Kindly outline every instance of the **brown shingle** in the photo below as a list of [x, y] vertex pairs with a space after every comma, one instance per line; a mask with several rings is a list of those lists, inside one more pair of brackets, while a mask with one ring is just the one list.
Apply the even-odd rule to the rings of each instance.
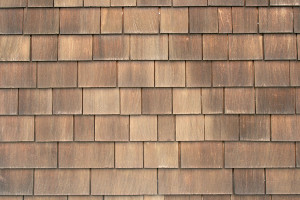
[[121, 88], [120, 91], [120, 98], [121, 114], [141, 114], [141, 89], [139, 88]]
[[18, 114], [18, 89], [0, 89], [0, 115], [14, 115]]
[[124, 170], [114, 169], [96, 169], [91, 171], [92, 175], [91, 178], [91, 194], [94, 195], [145, 195], [149, 194], [150, 195], [157, 194], [157, 169], [143, 169], [129, 170], [122, 169]]
[[32, 36], [31, 43], [32, 41], [32, 61], [56, 61], [57, 59], [58, 41], [57, 36]]
[[86, 143], [81, 142], [79, 143], [59, 143], [58, 147], [58, 158], [59, 168], [114, 168], [114, 143]]
[[175, 131], [176, 127], [175, 123], [175, 116], [171, 115], [172, 116], [160, 115], [162, 116], [158, 116], [158, 141], [175, 141]]
[[118, 35], [103, 35], [99, 36], [94, 36], [93, 43], [93, 59], [96, 60], [129, 60], [129, 36], [127, 35], [120, 36]]
[[130, 58], [133, 60], [167, 60], [168, 58], [168, 36], [166, 35], [144, 35], [146, 36], [138, 35], [131, 35], [130, 40]]
[[294, 22], [294, 32], [296, 33], [300, 33], [300, 8], [295, 7], [294, 9], [293, 7]]
[[119, 89], [117, 88], [111, 88], [113, 89], [108, 88], [104, 88], [102, 89], [83, 89], [83, 114], [118, 114], [120, 113], [119, 104]]
[[27, 1], [25, 0], [11, 0], [9, 1], [2, 1], [0, 2], [0, 6], [1, 8], [10, 7], [26, 7]]
[[152, 88], [146, 89], [148, 88], [143, 88], [142, 91], [142, 113], [145, 114], [171, 114], [172, 112], [172, 89], [166, 88]]
[[55, 8], [29, 8], [24, 10], [24, 31], [23, 29], [24, 34], [58, 34], [59, 32], [59, 9]]
[[173, 0], [173, 6], [207, 6], [207, 0], [187, 0], [189, 1], [185, 0]]
[[205, 61], [187, 61], [186, 64], [186, 86], [189, 87], [204, 87], [211, 86], [211, 62]]
[[300, 165], [300, 145], [299, 147], [300, 143], [296, 143], [296, 166], [299, 167]]
[[239, 117], [236, 115], [206, 115], [205, 118], [205, 140], [227, 141], [232, 141], [239, 140]]
[[246, 6], [268, 6], [269, 4], [269, 0], [246, 0]]
[[37, 77], [38, 87], [41, 88], [47, 88], [66, 87], [76, 87], [77, 85], [77, 63], [75, 62], [39, 62], [38, 65], [38, 73]]
[[204, 116], [202, 115], [176, 115], [176, 141], [199, 141], [204, 140]]
[[183, 61], [174, 62], [168, 61], [156, 61], [155, 64], [155, 87], [184, 87], [185, 85], [185, 62]]
[[169, 59], [172, 60], [202, 60], [202, 36], [200, 35], [170, 35], [169, 38]]
[[[231, 195], [203, 195], [203, 200], [231, 200]], [[195, 200], [197, 200], [196, 198]]]
[[74, 140], [77, 141], [94, 141], [94, 126], [95, 128], [94, 121], [94, 116], [74, 116]]
[[89, 195], [89, 189], [90, 185], [89, 180], [89, 175], [90, 171], [82, 169], [62, 169], [46, 170], [42, 170], [36, 169], [34, 176], [34, 194], [37, 195]]
[[220, 142], [181, 142], [181, 168], [222, 168], [223, 166], [223, 144]]
[[130, 142], [128, 143], [115, 143], [115, 168], [143, 168], [143, 142]]
[[255, 92], [254, 88], [225, 88], [225, 113], [228, 114], [254, 114], [255, 112]]
[[32, 62], [1, 62], [0, 65], [0, 87], [3, 88], [31, 88], [36, 87], [36, 63]]
[[54, 89], [53, 92], [53, 114], [81, 114], [82, 112], [82, 89], [78, 89]]
[[2, 168], [57, 168], [57, 143], [2, 143], [0, 146], [0, 153], [2, 157], [0, 164], [1, 169]]
[[24, 196], [24, 200], [67, 200], [67, 196]]
[[29, 61], [30, 59], [30, 37], [28, 36], [18, 36], [7, 35], [3, 36], [0, 36], [0, 61]]
[[124, 196], [118, 195], [120, 196], [105, 196], [105, 199], [108, 200], [143, 200], [143, 196]]
[[208, 34], [204, 34], [203, 37], [203, 60], [227, 60], [228, 58], [228, 36], [226, 35], [218, 35]]
[[84, 7], [106, 7], [110, 6], [110, 0], [84, 0]]
[[87, 36], [89, 35], [83, 36], [77, 36], [71, 35], [65, 36], [61, 35], [59, 36], [58, 47], [58, 60], [92, 60], [92, 36]]
[[0, 186], [0, 195], [33, 195], [33, 170], [23, 170], [25, 169], [19, 170], [1, 169], [0, 172], [0, 176], [2, 180], [2, 184]]
[[1, 116], [0, 119], [0, 128], [1, 126], [0, 133], [0, 140], [1, 142], [16, 141], [33, 141], [34, 139], [34, 117], [32, 116]]
[[121, 87], [154, 87], [154, 62], [148, 61], [132, 61], [130, 62], [118, 62], [118, 86]]
[[300, 90], [298, 87], [296, 90], [296, 113], [299, 114], [300, 112]]
[[299, 0], [270, 0], [270, 5], [273, 6], [291, 6], [296, 5], [294, 6], [300, 5], [300, 4]]
[[158, 172], [158, 189], [161, 194], [232, 194], [232, 171], [224, 169], [220, 170], [210, 169], [187, 169], [183, 170], [173, 169], [159, 169]]
[[299, 195], [272, 195], [272, 200], [298, 200], [299, 199]]
[[222, 87], [249, 86], [253, 86], [254, 84], [254, 71], [253, 62], [239, 61], [231, 62], [233, 61], [226, 62], [222, 62], [216, 61], [218, 62], [212, 62], [213, 84], [214, 87]]
[[176, 114], [197, 114], [201, 113], [201, 89], [197, 88], [174, 88], [173, 91], [173, 113]]
[[53, 7], [53, 3], [54, 4], [53, 0], [28, 0], [28, 7]]
[[232, 33], [232, 9], [230, 8], [218, 8], [218, 20], [219, 33]]
[[300, 170], [298, 169], [267, 169], [266, 172], [266, 193], [269, 194], [299, 194], [300, 188]]
[[225, 0], [227, 1], [221, 0], [208, 0], [208, 5], [211, 6], [244, 6], [244, 0]]
[[205, 114], [219, 114], [223, 113], [223, 89], [221, 88], [212, 88], [206, 89], [208, 88], [203, 88], [202, 91], [202, 113]]
[[23, 22], [23, 9], [1, 9], [0, 12], [0, 34], [22, 34]]
[[297, 59], [297, 58], [296, 35], [290, 34], [268, 34], [264, 35], [264, 50], [265, 60], [286, 60]]
[[290, 82], [291, 86], [300, 86], [300, 62], [295, 62], [291, 61], [290, 64]]
[[209, 7], [199, 7], [195, 8], [191, 7], [193, 8], [189, 8], [189, 25], [190, 33], [217, 33], [218, 31], [218, 13], [217, 8]]
[[144, 115], [142, 116], [131, 116], [130, 119], [130, 141], [157, 141], [157, 116]]
[[231, 196], [232, 200], [271, 200], [271, 195], [247, 195], [249, 196], [245, 195], [233, 195]]
[[295, 145], [292, 143], [263, 142], [262, 142], [229, 142], [225, 144], [225, 168], [270, 168], [295, 167]]
[[235, 169], [234, 172], [234, 193], [237, 194], [243, 194], [241, 195], [248, 194], [264, 194], [265, 192], [265, 184], [264, 179], [265, 181], [264, 173], [264, 169]]
[[120, 6], [118, 7], [125, 6], [136, 6], [136, 0], [111, 0], [111, 6]]
[[140, 6], [171, 6], [172, 4], [171, 0], [137, 0], [137, 5]]
[[145, 142], [144, 145], [144, 168], [177, 168], [178, 166], [178, 143], [176, 142]]
[[52, 114], [52, 90], [50, 89], [20, 89], [19, 92], [19, 114], [22, 115], [31, 115], [48, 114]]
[[73, 139], [73, 116], [36, 116], [35, 121], [35, 133], [36, 141], [72, 141]]
[[158, 33], [159, 31], [159, 17], [158, 8], [124, 8], [124, 33]]
[[54, 0], [54, 7], [82, 7], [83, 5], [83, 0]]
[[60, 11], [60, 33], [63, 34], [99, 34], [100, 32], [100, 9], [98, 8], [61, 8]]
[[289, 32], [293, 32], [293, 9], [291, 8], [285, 8], [281, 7], [283, 8], [259, 8], [259, 32], [264, 33], [272, 33]]
[[91, 62], [79, 62], [78, 65], [78, 86], [81, 87], [116, 87], [117, 83], [117, 71], [116, 62], [106, 61], [95, 61]]
[[240, 140], [243, 141], [269, 141], [270, 139], [270, 116], [268, 115], [241, 115], [240, 118]]
[[188, 8], [161, 8], [160, 31], [160, 33], [187, 33], [188, 31]]
[[273, 141], [300, 141], [300, 116], [296, 115], [273, 115], [272, 114], [271, 119], [272, 140]]
[[295, 90], [292, 88], [257, 88], [256, 91], [256, 113], [261, 114], [291, 114], [295, 113]]
[[262, 35], [255, 35], [248, 34], [244, 35], [229, 35], [229, 60], [262, 60], [263, 58], [263, 39]]
[[95, 121], [95, 140], [98, 141], [128, 141], [129, 139], [129, 117], [127, 116], [96, 116]]
[[122, 25], [123, 27], [122, 21], [123, 15], [122, 8], [102, 8], [101, 11], [101, 32], [102, 34], [117, 33], [122, 33]]
[[264, 62], [262, 61], [256, 61], [258, 62], [254, 62], [255, 70], [255, 86], [261, 87], [260, 86], [266, 87], [264, 86], [289, 86], [289, 81], [290, 83], [289, 76], [289, 62], [283, 62], [285, 61], [279, 62], [273, 62], [269, 61]]
[[236, 8], [232, 8], [233, 29], [233, 33], [257, 33], [258, 31], [258, 10], [257, 8], [237, 7]]
[[[298, 50], [297, 48], [298, 52], [298, 60], [300, 60], [300, 45], [296, 45], [298, 46]], [[300, 36], [297, 35], [297, 44], [300, 44]]]

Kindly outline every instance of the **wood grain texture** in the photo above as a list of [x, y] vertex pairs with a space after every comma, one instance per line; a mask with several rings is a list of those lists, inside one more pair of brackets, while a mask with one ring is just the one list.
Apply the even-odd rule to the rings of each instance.
[[159, 17], [158, 8], [124, 8], [124, 33], [158, 33], [159, 31]]
[[32, 116], [1, 116], [0, 119], [0, 128], [1, 126], [0, 133], [0, 140], [1, 142], [16, 141], [33, 141], [34, 139], [34, 117]]
[[207, 0], [173, 0], [173, 6], [207, 6]]
[[137, 6], [171, 6], [172, 3], [171, 0], [137, 0]]
[[294, 24], [294, 32], [296, 33], [300, 33], [300, 8], [295, 8], [297, 7], [293, 8]]
[[38, 67], [37, 78], [38, 88], [57, 88], [64, 87], [62, 88], [76, 87], [77, 85], [77, 63], [75, 62], [59, 62], [55, 63], [51, 62], [40, 62], [39, 64], [38, 62]]
[[167, 35], [131, 35], [130, 40], [130, 59], [133, 60], [167, 60], [168, 58], [168, 39], [169, 39]]
[[206, 115], [205, 118], [205, 140], [220, 141], [235, 141], [239, 140], [239, 117], [236, 115]]
[[203, 60], [227, 60], [228, 58], [228, 36], [226, 35], [220, 35], [204, 34], [203, 37]]
[[143, 150], [144, 152], [143, 143], [141, 142], [130, 142], [128, 143], [115, 143], [115, 168], [143, 168], [144, 161]]
[[300, 116], [296, 115], [273, 115], [272, 114], [271, 119], [272, 140], [273, 141], [300, 141]]
[[193, 7], [189, 9], [189, 24], [190, 32], [193, 33], [217, 33], [218, 31], [218, 13], [217, 8], [211, 7], [201, 7], [193, 8]]
[[246, 0], [246, 3], [245, 1], [246, 6], [268, 6], [269, 4], [269, 0]]
[[127, 116], [96, 116], [95, 119], [95, 140], [98, 141], [128, 141], [129, 139], [129, 117]]
[[1, 9], [0, 12], [0, 34], [22, 34], [23, 24], [23, 9]]
[[118, 114], [120, 113], [119, 94], [119, 89], [117, 88], [111, 88], [113, 89], [108, 88], [104, 88], [102, 89], [83, 89], [83, 114]]
[[136, 0], [111, 0], [111, 5], [112, 7], [116, 6], [118, 7], [125, 6], [123, 7], [127, 6], [125, 7], [130, 6], [136, 6]]
[[123, 24], [122, 19], [123, 21], [123, 15], [122, 8], [102, 8], [101, 11], [101, 33], [103, 34], [118, 33], [122, 33], [122, 29]]
[[116, 62], [112, 61], [96, 61], [92, 62], [79, 62], [78, 65], [78, 86], [81, 87], [115, 87], [117, 84], [117, 69]]
[[35, 137], [36, 141], [44, 142], [47, 141], [72, 141], [73, 139], [73, 116], [36, 116], [35, 119]]
[[189, 87], [207, 87], [212, 85], [211, 81], [212, 75], [211, 77], [212, 70], [212, 66], [211, 62], [205, 61], [187, 61], [186, 64], [186, 86]]
[[89, 189], [90, 185], [89, 180], [89, 175], [90, 171], [83, 169], [62, 169], [42, 170], [39, 169], [35, 170], [34, 179], [35, 182], [34, 187], [35, 195], [89, 195]]
[[96, 60], [129, 60], [129, 36], [109, 35], [103, 35], [99, 36], [94, 36], [93, 39], [93, 59]]
[[33, 170], [19, 169], [21, 170], [1, 169], [0, 171], [0, 175], [2, 184], [0, 184], [0, 194], [3, 195], [33, 195]]
[[2, 8], [17, 7], [26, 7], [26, 2], [28, 1], [24, 0], [13, 0], [9, 1], [1, 1], [0, 3], [0, 7]]
[[125, 114], [123, 115], [130, 114], [141, 114], [141, 89], [139, 88], [121, 88], [120, 91], [120, 98], [121, 114]]
[[22, 115], [39, 115], [52, 114], [52, 90], [50, 89], [20, 89], [19, 92], [19, 114]]
[[292, 61], [290, 63], [290, 82], [291, 86], [300, 86], [300, 62], [296, 62]]
[[[223, 144], [220, 142], [182, 142], [181, 145], [181, 155], [180, 153], [181, 161], [181, 168], [222, 168], [223, 166]], [[197, 155], [192, 157], [191, 155]]]
[[207, 169], [180, 169], [182, 170], [174, 169], [158, 169], [158, 188], [161, 194], [232, 194], [232, 171], [224, 169], [223, 170]]
[[270, 0], [270, 5], [275, 6], [291, 6], [296, 5], [294, 6], [300, 5], [300, 4], [299, 0]]
[[7, 35], [3, 36], [0, 36], [0, 61], [29, 61], [30, 59], [30, 37], [28, 36], [18, 36]]
[[82, 142], [79, 143], [59, 143], [58, 148], [58, 158], [59, 168], [114, 168], [114, 143], [98, 143]]
[[171, 114], [172, 112], [172, 89], [166, 88], [143, 88], [142, 91], [142, 113], [145, 114]]
[[241, 195], [248, 194], [264, 194], [265, 192], [265, 180], [264, 169], [235, 169], [234, 172], [234, 190], [235, 194], [243, 194]]
[[68, 196], [68, 199], [73, 200], [103, 200], [103, 196]]
[[169, 60], [202, 60], [202, 36], [200, 35], [170, 35], [169, 38]]
[[178, 168], [178, 143], [176, 142], [145, 142], [144, 145], [144, 168]]
[[18, 113], [18, 90], [16, 89], [0, 89], [0, 115], [17, 115]]
[[297, 58], [296, 35], [292, 34], [266, 34], [264, 37], [264, 50], [265, 60], [293, 60], [297, 59]]
[[0, 154], [4, 157], [0, 161], [0, 167], [3, 168], [57, 168], [57, 143], [2, 143], [0, 146]]
[[244, 6], [244, 0], [229, 0], [225, 1], [221, 0], [208, 0], [208, 5], [211, 6]]
[[251, 115], [241, 115], [240, 118], [240, 140], [243, 141], [268, 141], [270, 140], [271, 124], [270, 126], [271, 121], [269, 115], [255, 115], [257, 116]]
[[176, 62], [164, 61], [156, 61], [155, 64], [155, 86], [158, 87], [184, 87], [185, 85], [185, 62], [181, 61]]
[[255, 89], [253, 88], [225, 88], [225, 113], [228, 114], [254, 114], [255, 112]]
[[175, 116], [170, 116], [160, 115], [162, 116], [158, 116], [158, 141], [175, 141], [176, 134], [175, 133], [176, 129], [175, 120]]
[[223, 89], [221, 88], [214, 88], [210, 89], [206, 88], [203, 88], [202, 91], [202, 113], [205, 114], [219, 114], [223, 113]]
[[66, 36], [60, 35], [58, 39], [59, 39], [58, 44], [58, 60], [92, 60], [92, 36], [84, 35], [86, 36], [76, 36], [70, 35]]
[[[122, 169], [124, 170], [114, 169], [96, 169], [91, 171], [92, 175], [91, 184], [91, 194], [94, 195], [142, 195], [140, 194], [147, 195], [152, 195], [157, 193], [157, 170], [153, 169], [142, 169], [130, 170]], [[115, 177], [113, 179], [110, 177]]]
[[61, 8], [60, 11], [60, 33], [63, 34], [99, 34], [100, 32], [100, 9], [98, 8]]
[[201, 113], [201, 106], [202, 108], [201, 101], [201, 89], [197, 88], [174, 88], [173, 91], [173, 113], [176, 114], [197, 114]]
[[82, 89], [78, 88], [76, 89], [53, 89], [52, 97], [53, 99], [53, 113], [56, 114], [81, 114], [82, 112]]
[[63, 196], [26, 196], [25, 195], [24, 200], [67, 200], [67, 197]]
[[232, 9], [230, 8], [218, 8], [218, 19], [219, 33], [232, 33], [233, 29], [232, 26]]
[[296, 92], [296, 113], [299, 114], [300, 112], [300, 91], [297, 87]]
[[160, 30], [160, 33], [187, 33], [188, 31], [188, 8], [161, 8]]
[[274, 197], [272, 196], [271, 198], [271, 195], [232, 195], [232, 200], [272, 200], [270, 199]]
[[266, 142], [263, 143], [258, 142], [227, 142], [225, 145], [225, 168], [276, 168], [291, 167], [295, 167], [295, 145], [291, 143]]
[[77, 141], [94, 141], [95, 136], [94, 129], [95, 125], [94, 123], [95, 121], [94, 116], [74, 116], [74, 140]]
[[299, 195], [272, 195], [272, 199], [275, 200], [298, 200], [299, 199]]
[[[57, 59], [58, 44], [58, 40], [57, 36], [32, 36], [32, 60], [35, 61], [56, 61]], [[44, 48], [47, 47], [46, 49]]]
[[125, 61], [127, 62], [118, 62], [118, 86], [121, 87], [154, 87], [154, 62], [148, 61], [133, 61], [129, 62]]
[[110, 6], [110, 0], [84, 0], [84, 7], [106, 7]]
[[232, 9], [233, 29], [233, 33], [257, 33], [258, 31], [258, 9], [256, 8], [239, 7], [235, 7], [233, 8]]
[[28, 0], [28, 7], [53, 7], [54, 3], [54, 1], [52, 0]]
[[130, 116], [130, 141], [157, 141], [157, 116], [149, 115], [145, 115], [141, 116]]
[[54, 0], [54, 7], [79, 7], [83, 6], [83, 0]]
[[40, 8], [32, 9], [34, 8], [29, 8], [24, 10], [24, 31], [23, 29], [24, 34], [59, 34], [59, 9], [53, 8]]
[[176, 141], [199, 141], [204, 140], [204, 116], [202, 115], [176, 115]]
[[285, 7], [279, 8], [265, 8], [261, 7], [263, 8], [259, 8], [259, 31], [262, 33], [276, 33], [289, 32], [293, 32], [293, 9], [291, 8], [283, 8]]

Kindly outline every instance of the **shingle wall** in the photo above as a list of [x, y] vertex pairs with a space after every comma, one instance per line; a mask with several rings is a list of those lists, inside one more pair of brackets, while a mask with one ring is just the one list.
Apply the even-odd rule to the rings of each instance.
[[300, 70], [300, 0], [294, 0], [0, 0], [0, 200], [300, 200]]

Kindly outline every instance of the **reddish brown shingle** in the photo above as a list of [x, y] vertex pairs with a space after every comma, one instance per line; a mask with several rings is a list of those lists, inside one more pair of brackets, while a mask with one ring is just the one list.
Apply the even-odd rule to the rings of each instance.
[[255, 112], [255, 90], [252, 88], [226, 88], [225, 91], [225, 113], [228, 114], [254, 114]]
[[114, 6], [122, 7], [120, 6], [136, 6], [136, 0], [111, 0], [111, 4], [112, 8]]
[[0, 61], [29, 61], [30, 59], [30, 37], [28, 36], [18, 36], [7, 35], [3, 36], [0, 36]]
[[232, 9], [230, 8], [218, 8], [218, 20], [219, 33], [232, 33]]
[[291, 86], [300, 86], [300, 62], [292, 62], [294, 61], [290, 62], [290, 82]]
[[83, 0], [54, 0], [54, 7], [78, 7], [83, 6]]
[[170, 35], [169, 38], [169, 60], [202, 60], [202, 36], [193, 34], [194, 35]]
[[[84, 0], [84, 6], [87, 7], [106, 7], [110, 6], [110, 0]], [[81, 5], [82, 0], [81, 1], [81, 2], [78, 0], [76, 0], [72, 2], [76, 3], [75, 2], [77, 1], [79, 5], [80, 3]]]
[[258, 9], [256, 8], [238, 7], [234, 8], [236, 7], [232, 8], [233, 29], [233, 33], [257, 33], [258, 31]]
[[269, 4], [269, 0], [246, 0], [246, 6], [268, 6]]
[[271, 119], [272, 140], [273, 141], [300, 141], [300, 134], [299, 130], [300, 124], [300, 116], [296, 115], [273, 115], [272, 114]]
[[158, 116], [158, 141], [175, 141], [175, 131], [176, 127], [175, 123], [175, 116], [171, 116], [161, 115], [162, 116]]
[[166, 88], [151, 88], [147, 89], [146, 88], [142, 89], [142, 113], [145, 114], [171, 114], [172, 112], [172, 89]]
[[24, 0], [12, 0], [8, 1], [2, 1], [0, 2], [0, 6], [1, 8], [14, 7], [26, 7], [26, 2], [28, 1]]
[[1, 169], [0, 172], [0, 177], [2, 177], [2, 183], [0, 186], [0, 195], [33, 195], [33, 170], [28, 170], [22, 169], [18, 170], [14, 169]]
[[201, 89], [195, 88], [174, 88], [173, 91], [173, 113], [176, 114], [197, 114], [201, 113]]
[[[122, 20], [123, 16], [122, 8], [102, 8], [101, 11], [101, 32], [102, 34], [117, 33], [122, 33], [122, 28], [123, 24]], [[99, 1], [102, 2], [104, 1]]]
[[94, 126], [95, 128], [94, 120], [95, 122], [94, 116], [74, 116], [74, 140], [77, 141], [94, 141]]
[[158, 61], [156, 62], [155, 63], [155, 87], [184, 87], [185, 85], [185, 62], [181, 61], [175, 62], [166, 61], [168, 62], [162, 61]]
[[207, 6], [207, 0], [187, 0], [189, 1], [185, 0], [173, 0], [173, 6]]
[[137, 0], [137, 5], [140, 6], [171, 6], [172, 3], [171, 0]]
[[211, 86], [211, 62], [205, 61], [187, 61], [186, 64], [186, 86], [189, 87], [206, 87]]
[[129, 143], [115, 143], [115, 168], [143, 168], [143, 142], [131, 142]]
[[215, 35], [209, 34], [211, 35], [206, 34], [204, 35], [203, 36], [203, 60], [227, 60], [228, 58], [228, 36], [226, 35]]
[[241, 115], [240, 118], [240, 140], [243, 141], [269, 141], [270, 139], [270, 134], [271, 128], [270, 123], [270, 116], [268, 115], [256, 115], [258, 116], [252, 115]]
[[[32, 60], [35, 61], [55, 61], [57, 60], [58, 40], [57, 36], [32, 36], [31, 40], [32, 44]], [[45, 51], [45, 47], [47, 47], [46, 49]]]
[[235, 194], [243, 194], [241, 195], [248, 194], [264, 194], [265, 192], [265, 180], [264, 169], [235, 169], [234, 172], [234, 190]]
[[130, 141], [157, 141], [157, 116], [149, 115], [150, 116], [145, 115], [143, 116], [131, 116], [130, 119]]
[[188, 8], [161, 8], [160, 30], [160, 33], [187, 33], [188, 31]]
[[203, 88], [202, 91], [202, 113], [205, 114], [218, 114], [223, 113], [223, 99], [224, 97], [222, 88], [212, 88], [214, 89]]
[[28, 7], [53, 7], [53, 3], [54, 4], [53, 0], [28, 0]]
[[53, 114], [81, 114], [82, 112], [82, 89], [53, 89], [52, 97], [53, 99]]
[[120, 98], [121, 114], [141, 114], [141, 89], [139, 88], [123, 88], [121, 89], [120, 90]]
[[204, 140], [204, 116], [202, 115], [176, 115], [176, 141], [199, 141]]
[[0, 33], [3, 34], [22, 34], [23, 24], [23, 9], [1, 9], [0, 12]]
[[0, 115], [17, 115], [18, 113], [18, 90], [16, 89], [0, 89]]
[[58, 60], [92, 60], [92, 36], [87, 36], [89, 35], [83, 36], [77, 36], [69, 35], [65, 36], [61, 35], [59, 36], [58, 47]]
[[189, 11], [189, 28], [191, 33], [217, 33], [218, 31], [218, 13], [217, 8], [209, 7], [210, 8], [204, 7], [199, 7], [195, 8], [190, 8]]

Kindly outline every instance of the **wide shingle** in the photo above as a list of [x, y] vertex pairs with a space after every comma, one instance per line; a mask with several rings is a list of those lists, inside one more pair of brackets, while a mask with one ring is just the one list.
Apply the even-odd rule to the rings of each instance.
[[146, 88], [142, 89], [142, 113], [145, 114], [171, 114], [172, 112], [172, 89], [166, 88]]
[[200, 141], [204, 140], [204, 116], [202, 115], [176, 115], [176, 141]]
[[161, 10], [160, 29], [160, 33], [187, 33], [188, 31], [188, 9], [186, 8], [162, 8]]
[[217, 8], [209, 7], [210, 8], [204, 7], [199, 7], [195, 8], [190, 8], [189, 11], [189, 28], [191, 33], [217, 33], [218, 31], [218, 15]]
[[140, 6], [171, 6], [172, 3], [171, 0], [137, 0], [137, 5]]
[[0, 89], [0, 115], [17, 115], [18, 113], [18, 90], [16, 89]]
[[248, 194], [264, 194], [265, 192], [265, 180], [264, 169], [235, 169], [234, 172], [234, 190], [235, 194], [239, 194], [243, 195]]
[[[122, 33], [122, 28], [123, 24], [122, 19], [123, 21], [123, 15], [122, 8], [105, 8], [101, 9], [101, 33], [103, 34], [118, 33]], [[102, 2], [104, 1], [99, 1]]]
[[0, 34], [22, 34], [23, 22], [23, 9], [1, 9], [0, 12]]
[[29, 61], [30, 59], [30, 37], [28, 36], [18, 36], [7, 35], [3, 36], [0, 36], [0, 61]]
[[92, 42], [92, 36], [84, 35], [86, 36], [78, 36], [68, 35], [64, 36], [60, 35], [58, 39], [58, 60], [92, 60]]
[[26, 7], [27, 0], [13, 0], [9, 1], [2, 1], [0, 2], [0, 6], [1, 8], [16, 7]]
[[212, 63], [207, 61], [187, 61], [186, 64], [186, 86], [189, 87], [206, 87], [211, 86], [211, 78], [212, 78], [211, 74], [212, 66], [211, 68]]
[[207, 0], [190, 0], [188, 1], [184, 0], [173, 0], [173, 6], [207, 6]]
[[143, 162], [144, 164], [143, 155], [144, 146], [143, 148], [143, 142], [130, 142], [128, 143], [115, 143], [115, 168], [143, 168]]
[[54, 7], [79, 7], [83, 6], [83, 0], [54, 0]]
[[130, 141], [157, 141], [157, 116], [149, 115], [145, 115], [143, 116], [131, 116], [130, 119]]
[[111, 0], [111, 4], [109, 4], [113, 7], [115, 6], [120, 7], [125, 6], [123, 7], [127, 6], [125, 7], [130, 6], [136, 6], [136, 0]]
[[82, 112], [82, 89], [78, 89], [53, 89], [52, 97], [53, 99], [53, 113], [56, 114], [81, 114]]
[[28, 0], [28, 7], [53, 7], [54, 3], [54, 1], [52, 0]]
[[269, 115], [241, 115], [240, 118], [240, 140], [243, 141], [268, 141], [270, 140], [270, 136], [271, 128], [270, 123], [271, 123]]
[[23, 169], [18, 170], [12, 169], [14, 170], [8, 169], [1, 169], [0, 171], [0, 175], [2, 178], [2, 183], [0, 186], [0, 195], [33, 195], [33, 170], [29, 170]]
[[203, 60], [228, 60], [228, 36], [226, 35], [215, 35], [209, 34], [211, 35], [206, 34], [204, 35], [203, 36]]
[[169, 59], [172, 60], [202, 60], [202, 37], [203, 36], [194, 34], [192, 35], [170, 35], [169, 38]]
[[252, 88], [225, 88], [225, 113], [228, 114], [254, 114], [255, 112], [255, 90]]
[[233, 8], [232, 9], [233, 29], [233, 33], [257, 33], [258, 31], [258, 9], [256, 8], [239, 7], [235, 7]]
[[221, 0], [208, 0], [208, 5], [211, 6], [244, 6], [244, 0], [229, 0], [225, 1]]
[[202, 105], [201, 104], [201, 89], [197, 88], [174, 88], [173, 91], [173, 113], [176, 114], [200, 114]]
[[296, 115], [273, 115], [272, 114], [271, 119], [272, 140], [273, 141], [300, 141], [300, 134], [299, 130], [300, 122], [300, 116]]
[[[32, 44], [32, 53], [31, 51], [33, 61], [56, 61], [57, 59], [58, 44], [58, 40], [57, 36], [32, 36], [31, 40]], [[47, 47], [46, 49], [44, 48]]]
[[175, 62], [166, 61], [168, 62], [162, 61], [159, 61], [155, 62], [155, 86], [158, 87], [184, 87], [185, 85], [185, 62], [181, 61]]

